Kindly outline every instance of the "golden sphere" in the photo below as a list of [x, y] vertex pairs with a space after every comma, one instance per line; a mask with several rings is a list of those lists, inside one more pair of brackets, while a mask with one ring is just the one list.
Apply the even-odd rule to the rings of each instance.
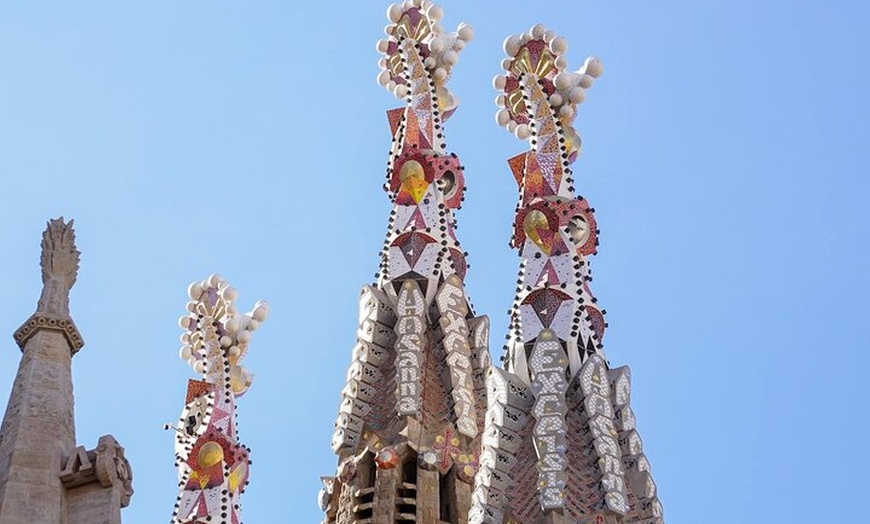
[[218, 443], [213, 441], [208, 441], [200, 449], [198, 456], [198, 460], [201, 467], [208, 468], [219, 464], [224, 458], [223, 448]]
[[420, 180], [425, 178], [423, 166], [417, 160], [408, 160], [401, 167], [399, 175], [400, 180], [403, 182], [409, 179], [415, 179]]

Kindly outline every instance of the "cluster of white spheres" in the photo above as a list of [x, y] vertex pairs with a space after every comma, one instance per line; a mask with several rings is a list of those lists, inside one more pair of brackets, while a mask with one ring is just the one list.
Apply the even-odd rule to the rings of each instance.
[[[474, 36], [473, 28], [466, 23], [461, 23], [455, 33], [445, 33], [439, 21], [443, 16], [443, 8], [427, 0], [407, 0], [403, 3], [390, 5], [387, 11], [387, 16], [391, 23], [384, 29], [388, 37], [393, 35], [395, 25], [407, 10], [413, 8], [419, 8], [428, 18], [431, 24], [431, 32], [426, 43], [430, 52], [424, 61], [424, 66], [429, 70], [436, 81], [443, 81], [449, 74], [451, 68], [458, 61], [459, 53]], [[408, 94], [408, 86], [404, 84], [399, 84], [394, 81], [386, 58], [381, 58], [379, 65], [381, 70], [377, 77], [378, 83], [399, 98], [405, 98]], [[377, 44], [377, 48], [380, 53], [386, 54], [389, 48], [390, 39], [382, 39]]]
[[237, 296], [237, 291], [218, 275], [212, 275], [202, 281], [193, 283], [187, 288], [190, 299], [187, 305], [189, 313], [179, 318], [179, 325], [185, 331], [181, 336], [182, 347], [179, 354], [180, 358], [188, 363], [199, 373], [205, 373], [205, 362], [198, 353], [202, 343], [197, 335], [189, 328], [197, 322], [197, 313], [202, 302], [208, 298], [204, 295], [210, 289], [214, 289], [226, 305], [226, 310], [224, 316], [224, 333], [219, 340], [220, 346], [226, 350], [228, 355], [233, 358], [239, 357], [250, 341], [252, 332], [259, 328], [260, 324], [267, 319], [269, 308], [265, 301], [258, 301], [250, 312], [239, 314], [233, 302]]
[[[558, 71], [554, 78], [555, 91], [549, 96], [549, 103], [560, 119], [571, 119], [574, 115], [576, 105], [585, 101], [585, 92], [603, 72], [603, 67], [600, 61], [594, 57], [587, 58], [583, 66], [576, 72], [564, 71], [567, 67], [567, 60], [563, 54], [568, 50], [566, 41], [538, 23], [527, 32], [509, 37], [504, 41], [503, 47], [508, 56], [502, 63], [502, 68], [509, 73], [516, 55], [525, 44], [533, 40], [543, 40], [548, 46], [549, 50], [554, 57], [554, 63]], [[493, 86], [500, 93], [496, 99], [496, 105], [500, 108], [496, 114], [496, 122], [523, 141], [531, 137], [531, 129], [528, 124], [519, 124], [511, 118], [504, 92], [507, 80], [506, 75], [497, 75], [493, 80]]]

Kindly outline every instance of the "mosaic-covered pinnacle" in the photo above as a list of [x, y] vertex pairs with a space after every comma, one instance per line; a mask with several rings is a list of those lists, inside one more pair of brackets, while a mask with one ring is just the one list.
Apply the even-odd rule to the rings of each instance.
[[[571, 124], [576, 113], [576, 106], [585, 100], [585, 92], [603, 72], [603, 66], [596, 57], [588, 57], [582, 67], [573, 72], [567, 70], [568, 64], [565, 55], [567, 44], [565, 40], [538, 23], [525, 33], [508, 37], [503, 44], [507, 56], [501, 64], [507, 74], [495, 76], [493, 83], [500, 95], [495, 99], [499, 109], [496, 115], [497, 123], [522, 140], [530, 139], [533, 133], [532, 116], [528, 115], [521, 82], [536, 81], [547, 96], [554, 114], [560, 121], [564, 132], [572, 139], [577, 135]], [[577, 138], [576, 149], [571, 159], [573, 161], [579, 148], [579, 138]]]
[[177, 427], [167, 427], [175, 430], [175, 457], [178, 470], [179, 491], [172, 517], [172, 524], [195, 524], [206, 522], [217, 524], [237, 524], [241, 522], [240, 497], [249, 481], [250, 449], [238, 442], [235, 412], [236, 398], [244, 394], [250, 386], [252, 377], [240, 364], [250, 342], [251, 334], [267, 317], [268, 305], [259, 301], [249, 313], [239, 314], [235, 308], [236, 291], [218, 275], [212, 275], [202, 281], [191, 284], [187, 290], [191, 300], [187, 305], [189, 313], [180, 318], [180, 325], [185, 331], [181, 338], [183, 346], [179, 355], [202, 376], [202, 380], [189, 380], [185, 402]]
[[439, 21], [443, 15], [443, 8], [427, 0], [407, 0], [402, 3], [391, 5], [386, 13], [391, 23], [384, 28], [387, 38], [377, 42], [377, 49], [384, 56], [379, 60], [380, 72], [377, 78], [379, 84], [399, 98], [404, 98], [410, 94], [410, 86], [405, 74], [407, 61], [402, 43], [410, 40], [417, 48], [422, 58], [425, 68], [429, 71], [439, 93], [439, 104], [445, 113], [451, 112], [459, 104], [454, 96], [446, 89], [445, 85], [453, 66], [458, 60], [459, 53], [474, 36], [471, 26], [465, 23], [460, 24], [455, 32], [445, 32]]
[[239, 313], [234, 303], [237, 295], [236, 290], [218, 275], [212, 275], [203, 281], [192, 283], [187, 290], [191, 300], [187, 305], [188, 313], [179, 319], [179, 324], [185, 332], [181, 335], [182, 347], [178, 356], [206, 379], [213, 375], [215, 380], [224, 370], [220, 358], [209, 354], [203, 324], [208, 323], [214, 331], [219, 348], [213, 348], [225, 353], [230, 365], [229, 373], [235, 396], [242, 396], [251, 384], [253, 377], [240, 363], [246, 352], [253, 331], [257, 330], [268, 314], [268, 304], [263, 301], [258, 301], [249, 313]]

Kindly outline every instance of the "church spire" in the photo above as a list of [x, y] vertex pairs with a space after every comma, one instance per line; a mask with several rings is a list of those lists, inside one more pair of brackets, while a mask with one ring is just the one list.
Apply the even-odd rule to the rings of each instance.
[[496, 77], [494, 84], [499, 89], [497, 122], [530, 144], [530, 150], [509, 160], [509, 164], [520, 188], [511, 245], [519, 250], [522, 261], [517, 284], [518, 290], [511, 313], [506, 368], [530, 382], [526, 348], [531, 349], [539, 333], [548, 329], [564, 344], [573, 375], [588, 355], [601, 353], [605, 325], [602, 312], [590, 289], [591, 274], [588, 257], [596, 252], [598, 232], [593, 210], [584, 198], [575, 196], [571, 165], [580, 152], [580, 139], [572, 124], [576, 113], [576, 106], [585, 99], [585, 92], [603, 71], [601, 64], [596, 58], [588, 58], [579, 71], [569, 73], [563, 53], [568, 47], [562, 38], [538, 25], [529, 32], [505, 40], [505, 75]]
[[96, 447], [89, 449], [75, 444], [74, 400], [71, 368], [72, 358], [85, 344], [70, 315], [69, 294], [77, 278], [80, 254], [76, 247], [73, 222], [58, 218], [49, 221], [42, 237], [41, 267], [43, 287], [36, 311], [13, 335], [22, 355], [0, 431], [0, 522], [29, 522], [43, 524], [82, 524], [96, 522], [120, 524], [121, 509], [129, 504], [132, 493], [132, 472], [121, 445], [110, 435], [100, 437]]
[[470, 26], [461, 23], [455, 32], [446, 32], [441, 25], [442, 9], [427, 0], [410, 0], [388, 7], [387, 37], [376, 46], [381, 53], [379, 83], [406, 104], [387, 113], [393, 138], [384, 187], [393, 203], [375, 285], [363, 287], [360, 303], [360, 326], [337, 419], [332, 445], [339, 458], [336, 476], [323, 477], [321, 504], [326, 516], [324, 522], [461, 522], [466, 518], [471, 502], [471, 485], [478, 466], [485, 397], [484, 375], [489, 366], [487, 317], [476, 317], [465, 292], [466, 257], [455, 235], [455, 212], [462, 204], [465, 182], [461, 160], [445, 148], [444, 123], [455, 112], [459, 101], [446, 84], [459, 53], [474, 34]]
[[189, 380], [185, 405], [177, 428], [167, 427], [176, 431], [175, 452], [180, 488], [172, 519], [173, 524], [241, 524], [240, 498], [248, 482], [250, 460], [248, 448], [238, 442], [234, 404], [249, 388], [253, 377], [240, 363], [247, 351], [252, 332], [266, 319], [268, 308], [266, 302], [257, 302], [250, 313], [239, 313], [235, 307], [236, 290], [216, 274], [202, 281], [191, 284], [188, 291], [191, 300], [187, 305], [188, 313], [180, 318], [180, 324], [183, 330], [180, 356], [201, 376], [201, 380]]
[[570, 166], [580, 151], [580, 139], [572, 125], [578, 105], [603, 69], [598, 59], [589, 58], [577, 72], [567, 71], [566, 41], [537, 24], [530, 31], [504, 40], [506, 74], [495, 77], [494, 84], [499, 92], [497, 122], [529, 144], [530, 150], [508, 160], [520, 190], [511, 245], [519, 250], [521, 261], [514, 303], [511, 312], [504, 370], [494, 369], [488, 378], [488, 403], [480, 473], [477, 477], [470, 523], [573, 524], [662, 523], [661, 508], [635, 426], [634, 416], [629, 405], [630, 375], [627, 368], [610, 369], [603, 356], [604, 317], [591, 291], [588, 257], [596, 252], [598, 230], [592, 209], [583, 197], [576, 197]]

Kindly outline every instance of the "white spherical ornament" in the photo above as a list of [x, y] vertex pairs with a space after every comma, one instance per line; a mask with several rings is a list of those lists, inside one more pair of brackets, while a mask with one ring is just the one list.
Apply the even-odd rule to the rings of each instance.
[[380, 57], [378, 61], [378, 65], [381, 70], [387, 70], [388, 68], [388, 59], [385, 57]]
[[428, 45], [431, 52], [436, 53], [440, 53], [444, 48], [444, 42], [442, 38], [435, 36], [430, 41]]
[[560, 55], [566, 52], [568, 48], [567, 41], [563, 38], [557, 36], [550, 41], [549, 48], [553, 54]]
[[229, 304], [226, 309], [226, 312], [228, 316], [232, 316], [236, 314], [237, 312], [237, 307], [233, 304]]
[[495, 103], [497, 107], [504, 108], [506, 104], [506, 98], [504, 94], [499, 94], [495, 99]]
[[568, 67], [568, 63], [567, 58], [563, 55], [558, 55], [554, 61], [555, 65], [558, 70], [563, 70], [567, 68]]
[[269, 308], [267, 302], [261, 301], [256, 303], [251, 315], [253, 319], [259, 322], [265, 321], [268, 315]]
[[507, 37], [503, 43], [503, 48], [506, 54], [512, 57], [518, 53], [521, 45], [520, 38], [515, 35], [510, 35], [512, 36]]
[[551, 106], [556, 107], [561, 106], [563, 102], [563, 100], [562, 96], [558, 93], [554, 93], [549, 97], [549, 101], [551, 105]]
[[205, 372], [205, 364], [202, 360], [197, 360], [194, 364], [194, 369], [196, 372], [201, 374]]
[[424, 0], [412, 0], [411, 3], [413, 7], [420, 7], [423, 1]]
[[534, 39], [541, 39], [546, 31], [546, 28], [541, 24], [535, 24], [530, 30], [531, 37]]
[[603, 63], [596, 57], [590, 57], [586, 59], [583, 69], [585, 73], [590, 75], [594, 78], [598, 78], [604, 71], [603, 67]]
[[396, 84], [395, 82], [391, 80], [385, 87], [388, 91], [392, 92], [395, 90]]
[[443, 55], [443, 60], [447, 65], [451, 65], [455, 64], [458, 60], [458, 53], [452, 50], [448, 50]]
[[393, 92], [393, 94], [398, 98], [404, 98], [408, 93], [408, 88], [406, 85], [402, 84], [398, 84], [394, 87]]
[[504, 58], [501, 63], [501, 67], [506, 71], [510, 71], [510, 69], [513, 63], [514, 59], [512, 58]]
[[452, 48], [456, 51], [460, 51], [465, 48], [466, 42], [460, 39], [456, 39], [453, 44]]
[[559, 117], [566, 119], [570, 119], [574, 114], [574, 108], [570, 105], [563, 105], [559, 111]]
[[433, 72], [433, 76], [436, 80], [440, 81], [445, 79], [446, 78], [448, 73], [446, 69], [442, 67], [437, 67]]
[[549, 29], [545, 31], [543, 36], [543, 40], [549, 44], [551, 42], [556, 38], [558, 37], [557, 33], [553, 30]]
[[506, 77], [503, 75], [496, 75], [493, 79], [493, 86], [496, 90], [500, 91], [505, 89], [506, 83]]
[[237, 358], [241, 353], [241, 351], [239, 347], [234, 345], [235, 346], [231, 346], [228, 350], [228, 355], [233, 358]]
[[189, 335], [191, 335], [189, 331], [185, 331], [180, 337], [180, 341], [184, 344], [189, 344], [191, 336]]
[[180, 327], [185, 330], [191, 329], [192, 322], [195, 327], [195, 322], [196, 322], [194, 318], [188, 315], [184, 315], [180, 317], [178, 322]]
[[225, 335], [220, 338], [220, 345], [223, 347], [228, 347], [232, 344], [232, 340], [230, 336]]
[[514, 131], [515, 136], [521, 140], [527, 140], [531, 135], [531, 130], [527, 124], [519, 124]]
[[385, 39], [383, 39], [378, 41], [376, 45], [376, 49], [381, 53], [384, 54], [388, 51], [389, 45], [389, 41]]
[[391, 75], [389, 71], [383, 70], [377, 75], [377, 81], [380, 86], [385, 86], [389, 83], [391, 79]]
[[572, 103], [577, 104], [582, 103], [585, 99], [585, 92], [582, 88], [578, 87], [573, 87], [568, 93], [569, 98]]
[[556, 88], [561, 91], [567, 90], [573, 85], [572, 82], [571, 74], [567, 72], [559, 72], [554, 78], [554, 84]]
[[474, 33], [473, 29], [470, 24], [464, 23], [460, 23], [457, 33], [459, 39], [465, 42], [471, 41], [474, 37]]
[[427, 13], [428, 17], [433, 21], [437, 21], [442, 19], [444, 14], [443, 9], [439, 6], [434, 4], [429, 7]]
[[507, 123], [506, 128], [509, 132], [513, 134], [518, 126], [518, 124], [513, 120], [511, 120]]
[[186, 303], [186, 308], [189, 312], [194, 313], [198, 304], [198, 302], [194, 301], [190, 301]]
[[234, 333], [239, 330], [239, 322], [238, 318], [233, 317], [226, 321], [225, 325], [225, 329], [230, 333]]
[[246, 327], [247, 331], [254, 331], [258, 329], [259, 327], [259, 322], [253, 319], [250, 319]]
[[217, 288], [222, 281], [223, 280], [220, 275], [216, 274], [213, 274], [209, 276], [208, 281], [209, 287], [216, 288]]
[[432, 56], [428, 56], [424, 61], [424, 65], [426, 68], [431, 70], [437, 66], [437, 62], [435, 58]]
[[188, 361], [191, 357], [192, 355], [192, 351], [190, 346], [189, 345], [185, 345], [183, 346], [182, 346], [179, 352], [179, 357], [184, 361]]
[[522, 33], [520, 36], [520, 40], [521, 44], [525, 44], [529, 42], [532, 38], [531, 34], [527, 33]]
[[399, 4], [391, 4], [387, 10], [387, 17], [392, 23], [397, 23], [401, 17], [404, 11], [402, 6]]
[[580, 78], [578, 85], [583, 88], [586, 89], [590, 88], [594, 82], [594, 77], [588, 74], [583, 74]]
[[245, 345], [249, 343], [251, 338], [251, 332], [246, 330], [242, 330], [238, 332], [237, 339], [239, 344]]
[[193, 300], [198, 300], [202, 294], [203, 288], [200, 283], [194, 282], [189, 285], [188, 289], [188, 293], [189, 297]]
[[496, 114], [496, 121], [498, 125], [503, 127], [507, 125], [510, 120], [510, 115], [508, 109], [500, 109]]
[[432, 34], [439, 35], [440, 35], [444, 33], [443, 26], [438, 22], [436, 22], [431, 25], [431, 28]]
[[228, 286], [222, 290], [221, 295], [224, 300], [228, 302], [234, 301], [237, 297], [237, 292], [235, 288]]

